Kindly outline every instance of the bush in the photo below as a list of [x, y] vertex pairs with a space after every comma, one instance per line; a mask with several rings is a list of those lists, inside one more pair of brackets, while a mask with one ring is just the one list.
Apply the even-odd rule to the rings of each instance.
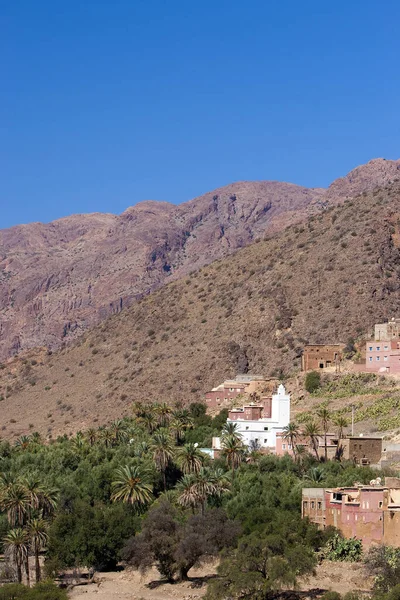
[[362, 545], [361, 541], [355, 538], [345, 539], [340, 534], [336, 534], [328, 540], [321, 553], [324, 558], [334, 561], [344, 561], [355, 562], [360, 560], [362, 555]]
[[315, 371], [310, 371], [312, 372], [307, 373], [305, 380], [305, 387], [307, 392], [312, 393], [314, 392], [321, 387], [321, 376], [319, 372]]
[[57, 587], [54, 583], [49, 581], [50, 582], [43, 582], [36, 584], [33, 588], [29, 588], [23, 585], [17, 584], [8, 584], [0, 588], [0, 600], [17, 600], [21, 599], [26, 600], [68, 600], [67, 592]]

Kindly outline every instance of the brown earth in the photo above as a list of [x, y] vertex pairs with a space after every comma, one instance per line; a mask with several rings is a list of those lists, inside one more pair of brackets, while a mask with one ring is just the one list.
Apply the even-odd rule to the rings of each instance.
[[397, 313], [400, 299], [400, 255], [398, 247], [400, 215], [400, 183], [394, 183], [381, 190], [368, 193], [311, 217], [303, 226], [294, 225], [264, 241], [255, 243], [180, 280], [172, 282], [87, 332], [76, 342], [50, 355], [44, 349], [13, 360], [0, 368], [0, 387], [3, 391], [0, 416], [3, 436], [9, 438], [37, 429], [49, 437], [65, 432], [69, 433], [128, 414], [133, 400], [190, 402], [201, 398], [206, 390], [238, 371], [275, 375], [279, 369], [294, 373], [299, 368], [301, 351], [304, 343], [347, 341], [349, 336], [362, 336], [371, 331], [374, 323]]
[[140, 296], [217, 259], [224, 257], [269, 232], [282, 230], [291, 223], [303, 221], [311, 214], [321, 212], [326, 205], [387, 184], [400, 175], [400, 162], [377, 159], [356, 169], [343, 178], [336, 181], [326, 190], [305, 188], [291, 184], [275, 182], [238, 182], [213, 191], [179, 206], [161, 202], [143, 202], [127, 210], [119, 216], [107, 214], [76, 215], [47, 224], [35, 223], [0, 231], [0, 359], [37, 346], [57, 348], [62, 342], [77, 338], [88, 328], [130, 305]]
[[[173, 600], [196, 600], [203, 597], [206, 593], [208, 580], [216, 575], [216, 562], [204, 567], [192, 570], [190, 581], [173, 585], [159, 581], [158, 572], [154, 568], [145, 576], [141, 576], [137, 571], [127, 570], [117, 573], [102, 573], [97, 576], [97, 583], [86, 586], [75, 587], [69, 594], [70, 600]], [[300, 581], [299, 590], [306, 591], [315, 589], [336, 591], [341, 594], [356, 591], [370, 592], [372, 587], [372, 581], [366, 577], [362, 565], [355, 563], [338, 563], [325, 561], [317, 567], [315, 575]]]

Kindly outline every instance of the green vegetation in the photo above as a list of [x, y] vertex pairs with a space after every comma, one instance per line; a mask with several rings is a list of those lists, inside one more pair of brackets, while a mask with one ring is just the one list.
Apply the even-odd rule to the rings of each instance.
[[305, 388], [307, 392], [312, 393], [316, 392], [320, 387], [321, 385], [321, 376], [319, 372], [315, 371], [310, 371], [312, 372], [307, 373], [305, 380]]
[[[226, 413], [213, 418], [206, 415], [203, 405], [195, 404], [189, 409], [135, 403], [132, 416], [69, 438], [64, 436], [46, 445], [36, 433], [21, 438], [12, 446], [6, 442], [0, 442], [1, 481], [0, 486], [0, 535], [9, 561], [4, 579], [26, 582], [28, 558], [36, 564], [36, 588], [13, 585], [0, 588], [0, 598], [64, 598], [62, 591], [52, 593], [52, 583], [40, 583], [42, 575], [38, 557], [43, 552], [46, 556], [44, 573], [53, 579], [66, 568], [114, 569], [121, 560], [142, 571], [155, 564], [163, 578], [173, 582], [188, 578], [192, 568], [221, 555], [218, 577], [210, 582], [207, 599], [243, 598], [243, 584], [248, 598], [267, 598], [272, 591], [294, 586], [299, 576], [310, 573], [321, 555], [338, 560], [356, 560], [362, 550], [357, 540], [342, 540], [335, 530], [319, 531], [316, 526], [300, 518], [301, 490], [303, 486], [338, 486], [351, 484], [355, 481], [367, 482], [376, 475], [373, 470], [338, 461], [321, 461], [315, 441], [316, 434], [325, 432], [332, 416], [326, 407], [315, 414], [316, 420], [307, 420], [308, 452], [298, 444], [300, 429], [292, 423], [285, 429], [285, 437], [295, 449], [295, 459], [261, 454], [257, 447], [245, 448], [234, 424], [226, 424]], [[206, 436], [221, 435], [222, 457], [212, 462], [193, 439], [204, 439], [204, 431]]]

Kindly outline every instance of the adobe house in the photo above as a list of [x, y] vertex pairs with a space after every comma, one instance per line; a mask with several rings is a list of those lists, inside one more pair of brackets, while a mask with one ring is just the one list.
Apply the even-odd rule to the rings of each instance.
[[383, 439], [380, 437], [349, 436], [341, 440], [340, 442], [343, 448], [343, 458], [347, 460], [352, 460], [359, 465], [378, 465], [381, 461], [383, 449]]
[[207, 407], [211, 409], [218, 408], [226, 408], [232, 406], [232, 401], [238, 396], [243, 396], [243, 400], [248, 402], [259, 398], [266, 390], [271, 390], [271, 385], [276, 386], [276, 378], [270, 379], [266, 379], [261, 375], [249, 375], [251, 374], [242, 375], [238, 374], [233, 380], [227, 380], [206, 393], [205, 398]]
[[364, 548], [368, 548], [374, 544], [382, 544], [400, 547], [400, 478], [387, 477], [383, 486], [379, 477], [368, 485], [357, 484], [353, 486], [338, 488], [303, 488], [302, 493], [302, 518], [307, 517], [322, 529], [331, 526], [337, 527], [346, 538], [356, 537], [362, 541]]
[[342, 344], [335, 344], [329, 345], [316, 344], [312, 345], [305, 345], [302, 356], [302, 370], [306, 372], [309, 371], [329, 368], [333, 366], [336, 370], [340, 370], [340, 364], [343, 358], [343, 351], [346, 345]]

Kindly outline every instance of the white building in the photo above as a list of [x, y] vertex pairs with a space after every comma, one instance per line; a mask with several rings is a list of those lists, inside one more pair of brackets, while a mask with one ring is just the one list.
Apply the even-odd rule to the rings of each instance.
[[280, 384], [276, 393], [270, 398], [262, 398], [261, 404], [248, 404], [239, 409], [234, 409], [229, 411], [227, 423], [237, 423], [237, 432], [241, 435], [245, 445], [249, 445], [251, 441], [257, 442], [262, 447], [275, 451], [276, 443], [276, 433], [282, 431], [284, 427], [288, 425], [290, 420], [290, 394], [287, 393], [284, 386]]

